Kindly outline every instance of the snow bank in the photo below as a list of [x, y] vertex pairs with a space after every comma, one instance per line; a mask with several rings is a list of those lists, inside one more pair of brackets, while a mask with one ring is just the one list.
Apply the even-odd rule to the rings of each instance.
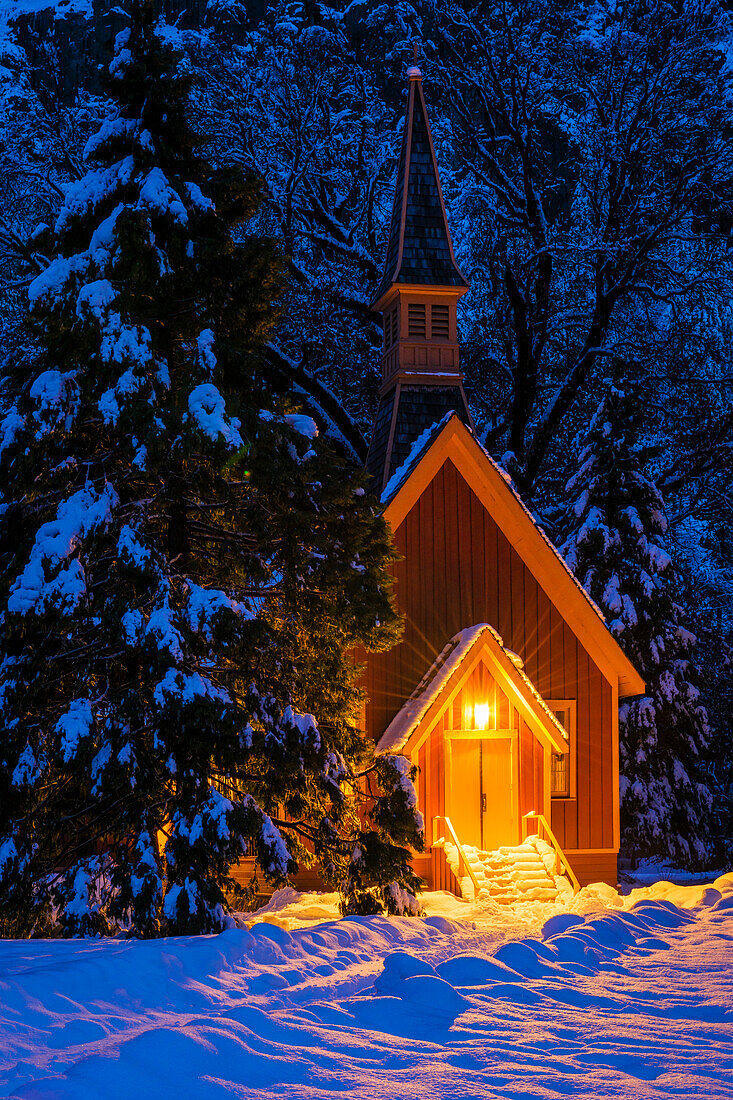
[[[427, 909], [446, 908], [423, 919], [370, 917], [329, 920], [335, 896], [280, 891], [247, 927], [233, 928], [219, 935], [146, 941], [0, 941], [0, 1096], [70, 1100], [139, 1098], [313, 1098], [348, 1094], [358, 1100], [398, 1096], [406, 1100], [515, 1097], [531, 1100], [567, 1094], [583, 1098], [730, 1097], [733, 1053], [733, 874], [706, 885], [678, 886], [680, 904], [648, 895], [636, 902], [616, 896], [620, 907], [573, 915], [535, 904], [532, 930], [515, 912], [493, 917], [482, 928], [470, 919], [478, 908], [443, 894], [426, 895]], [[272, 922], [288, 912], [320, 922], [291, 931]]]

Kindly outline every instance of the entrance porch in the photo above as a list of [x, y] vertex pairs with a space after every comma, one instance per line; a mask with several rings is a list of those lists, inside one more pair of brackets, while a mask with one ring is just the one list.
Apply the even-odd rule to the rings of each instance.
[[[568, 752], [568, 734], [541, 698], [524, 671], [520, 657], [506, 649], [497, 633], [485, 623], [460, 632], [451, 640], [379, 740], [379, 751], [403, 751], [419, 769], [417, 783], [418, 805], [425, 818], [427, 854], [414, 860], [414, 867], [432, 889], [447, 889], [461, 895], [463, 877], [455, 867], [476, 865], [483, 874], [489, 866], [507, 861], [509, 849], [521, 849], [527, 835], [529, 818], [549, 834], [551, 756]], [[563, 854], [547, 855], [557, 847], [554, 837], [539, 837], [546, 850], [532, 852], [533, 865], [538, 860], [552, 880], [550, 865], [562, 876]], [[529, 862], [529, 853], [518, 852], [516, 862]]]

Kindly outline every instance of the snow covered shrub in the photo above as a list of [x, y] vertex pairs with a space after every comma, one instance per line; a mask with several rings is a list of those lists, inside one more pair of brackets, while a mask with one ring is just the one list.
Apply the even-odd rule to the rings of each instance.
[[347, 887], [352, 904], [369, 888], [415, 891], [404, 844], [421, 844], [421, 829], [406, 781], [388, 786], [378, 800], [379, 826], [362, 828], [357, 812], [358, 770], [370, 755], [354, 719], [358, 704], [350, 649], [392, 645], [400, 626], [390, 596], [388, 530], [362, 487], [363, 475], [327, 450], [313, 422], [267, 392], [258, 353], [272, 325], [281, 265], [268, 241], [247, 236], [245, 226], [258, 206], [259, 186], [233, 166], [215, 170], [203, 160], [187, 120], [188, 71], [171, 28], [155, 22], [149, 2], [134, 5], [129, 28], [118, 35], [106, 82], [118, 108], [86, 146], [87, 175], [67, 187], [47, 267], [30, 286], [30, 319], [42, 348], [40, 363], [29, 363], [3, 424], [3, 496], [0, 528], [3, 732], [0, 741], [0, 924], [11, 935], [38, 933], [55, 915], [67, 933], [216, 931], [224, 926], [234, 886], [229, 867], [250, 851], [267, 881], [280, 885], [300, 862], [319, 861], [333, 886], [346, 884], [355, 846], [369, 851], [363, 888]]
[[365, 915], [384, 911], [398, 916], [419, 913], [419, 904], [416, 898], [419, 881], [411, 870], [409, 845], [413, 845], [416, 826], [420, 837], [424, 832], [423, 816], [418, 809], [414, 782], [418, 770], [405, 756], [385, 754], [377, 757], [365, 776], [370, 805], [366, 816], [372, 828], [364, 830], [356, 840], [342, 892], [341, 911]]

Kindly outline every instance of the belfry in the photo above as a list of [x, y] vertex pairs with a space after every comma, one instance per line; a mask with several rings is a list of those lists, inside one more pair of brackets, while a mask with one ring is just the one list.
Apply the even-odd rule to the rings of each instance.
[[380, 492], [397, 468], [403, 463], [415, 439], [428, 427], [454, 411], [466, 425], [472, 425], [460, 374], [456, 308], [458, 300], [468, 289], [468, 282], [457, 265], [451, 240], [419, 68], [414, 64], [407, 72], [410, 85], [384, 269], [372, 306], [383, 318], [382, 382], [379, 406], [366, 464]]

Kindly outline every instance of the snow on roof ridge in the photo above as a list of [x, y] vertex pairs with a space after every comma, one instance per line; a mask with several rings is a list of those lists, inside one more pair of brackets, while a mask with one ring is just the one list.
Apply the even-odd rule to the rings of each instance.
[[383, 489], [380, 499], [382, 504], [387, 504], [404, 482], [417, 464], [428, 446], [439, 432], [448, 422], [452, 416], [458, 415], [451, 409], [438, 421], [429, 426], [415, 439], [405, 460], [394, 472]]
[[568, 741], [568, 733], [549, 708], [524, 670], [522, 658], [504, 646], [503, 640], [494, 627], [487, 623], [480, 623], [460, 631], [451, 638], [383, 733], [377, 745], [377, 753], [401, 752], [409, 738], [458, 667], [481, 635], [486, 632], [490, 635], [516, 669], [532, 697], [538, 703], [551, 723], [558, 729], [564, 740]]
[[[464, 425], [476, 444], [507, 485], [518, 503], [528, 517], [543, 540], [563, 567], [565, 571], [603, 623], [607, 625], [607, 620], [601, 609], [580, 582], [558, 549], [546, 533], [532, 512], [522, 499], [513, 483], [511, 476], [492, 456], [470, 429]], [[392, 476], [383, 491], [380, 499], [382, 504], [388, 504], [410, 475], [428, 446], [439, 432], [457, 413], [452, 409], [439, 421], [428, 428], [416, 439], [406, 460]]]
[[401, 751], [413, 730], [421, 720], [440, 691], [484, 629], [489, 630], [503, 648], [503, 643], [497, 632], [488, 624], [479, 624], [459, 632], [450, 639], [401, 708], [392, 720], [377, 744], [377, 752]]

